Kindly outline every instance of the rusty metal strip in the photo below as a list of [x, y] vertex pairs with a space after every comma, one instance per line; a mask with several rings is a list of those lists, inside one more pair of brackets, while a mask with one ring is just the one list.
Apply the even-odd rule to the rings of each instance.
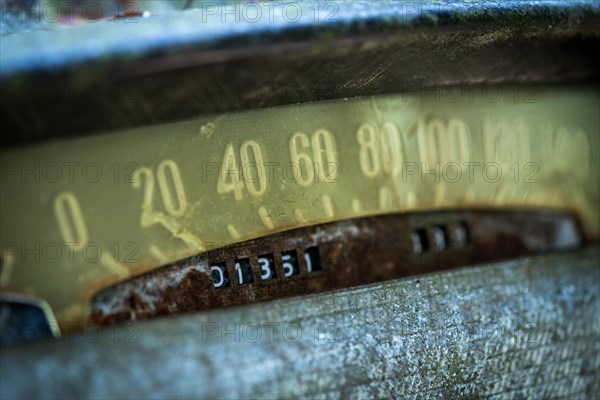
[[116, 285], [102, 291], [93, 299], [90, 323], [94, 325], [108, 325], [185, 312], [209, 310], [217, 308], [343, 288], [432, 272], [450, 268], [576, 247], [582, 243], [576, 220], [569, 214], [557, 212], [529, 211], [486, 212], [482, 211], [448, 212], [400, 214], [356, 219], [302, 228], [217, 249]]

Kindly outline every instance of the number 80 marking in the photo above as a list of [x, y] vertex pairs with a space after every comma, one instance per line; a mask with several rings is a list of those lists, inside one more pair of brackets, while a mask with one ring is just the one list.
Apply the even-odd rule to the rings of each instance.
[[382, 166], [384, 173], [394, 176], [399, 172], [404, 156], [404, 152], [400, 135], [397, 126], [389, 122], [384, 124], [379, 132], [371, 125], [366, 123], [360, 126], [357, 132], [357, 140], [360, 146], [359, 161], [361, 170], [366, 177], [372, 178], [378, 175]]

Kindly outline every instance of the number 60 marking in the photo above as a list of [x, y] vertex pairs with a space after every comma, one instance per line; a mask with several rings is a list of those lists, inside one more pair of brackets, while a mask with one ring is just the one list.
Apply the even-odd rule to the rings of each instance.
[[[321, 181], [329, 183], [335, 183], [337, 176], [336, 150], [333, 135], [327, 129], [318, 129], [312, 135], [310, 141], [307, 135], [302, 132], [296, 132], [291, 138], [289, 144], [291, 162], [299, 167], [299, 176], [295, 176], [296, 182], [302, 186], [309, 186], [316, 182]], [[304, 150], [312, 147], [313, 158]], [[333, 166], [333, 172], [328, 171], [328, 166]], [[302, 170], [306, 171], [305, 177]], [[317, 173], [315, 180], [315, 169]], [[300, 165], [304, 163], [304, 168]]]

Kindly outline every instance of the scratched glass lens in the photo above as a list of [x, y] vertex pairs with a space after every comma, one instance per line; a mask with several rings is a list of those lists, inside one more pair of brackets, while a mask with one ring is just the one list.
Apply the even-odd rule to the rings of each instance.
[[[60, 320], [81, 320], [87, 316], [89, 299], [100, 289], [126, 278], [210, 249], [288, 229], [347, 218], [406, 211], [472, 207], [503, 208], [510, 207], [568, 209], [579, 213], [585, 234], [597, 238], [600, 228], [598, 211], [599, 193], [599, 123], [600, 94], [594, 89], [538, 89], [504, 87], [490, 92], [482, 88], [463, 88], [444, 96], [438, 93], [367, 98], [291, 106], [193, 119], [173, 123], [7, 150], [1, 154], [1, 190], [2, 286], [46, 298]], [[241, 260], [239, 276], [228, 278], [245, 280]]]

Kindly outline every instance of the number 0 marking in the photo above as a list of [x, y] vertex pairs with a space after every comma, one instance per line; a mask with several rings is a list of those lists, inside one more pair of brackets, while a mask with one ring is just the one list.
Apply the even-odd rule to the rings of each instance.
[[[242, 144], [240, 152], [246, 188], [252, 196], [257, 197], [263, 194], [267, 187], [266, 175], [264, 169], [264, 163], [261, 150], [258, 144], [252, 140], [248, 140]], [[253, 167], [255, 167], [256, 171], [256, 176], [252, 173]], [[250, 150], [251, 150], [253, 157], [250, 157]]]
[[[315, 131], [312, 137], [312, 144], [316, 166], [320, 180], [326, 182], [334, 182], [337, 175], [337, 162], [335, 146], [333, 136], [327, 129], [320, 129]], [[333, 172], [330, 175], [326, 167], [331, 164], [333, 164], [335, 168]], [[323, 159], [323, 155], [325, 155], [325, 160]], [[324, 146], [320, 146], [322, 142]]]
[[75, 195], [70, 192], [61, 192], [56, 198], [54, 204], [54, 211], [60, 232], [65, 243], [74, 244], [74, 249], [80, 250], [87, 243], [89, 238], [87, 229], [79, 203]]
[[440, 119], [433, 119], [427, 122], [423, 118], [419, 118], [417, 124], [417, 135], [421, 162], [431, 165], [440, 162], [443, 164], [452, 162], [461, 163], [470, 162], [470, 150], [469, 131], [467, 125], [464, 121], [457, 119], [452, 119], [445, 123]]
[[[166, 211], [171, 215], [175, 217], [180, 217], [184, 215], [187, 207], [187, 202], [183, 185], [177, 164], [171, 160], [165, 160], [160, 163], [157, 169], [157, 174], [158, 184], [161, 195]], [[169, 188], [169, 184], [167, 180], [167, 171], [169, 171], [174, 188], [175, 196], [177, 199], [177, 207], [174, 203], [172, 194]]]

